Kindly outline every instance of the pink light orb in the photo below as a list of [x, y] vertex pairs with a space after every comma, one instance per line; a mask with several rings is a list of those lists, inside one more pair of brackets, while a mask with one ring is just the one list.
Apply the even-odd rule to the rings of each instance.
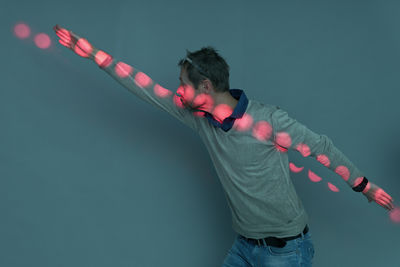
[[305, 144], [301, 143], [299, 143], [296, 148], [296, 150], [298, 150], [301, 154], [303, 157], [307, 157], [311, 154], [309, 146]]
[[326, 184], [328, 184], [328, 188], [333, 192], [339, 192], [339, 189], [334, 185], [329, 182]]
[[108, 67], [112, 62], [112, 57], [108, 54], [103, 51], [99, 50], [96, 54], [95, 57], [95, 61], [98, 65], [99, 67], [104, 68]]
[[118, 62], [115, 66], [115, 71], [118, 76], [122, 78], [125, 78], [129, 76], [133, 73], [133, 67], [123, 62]]
[[255, 138], [261, 141], [263, 141], [267, 140], [271, 137], [272, 133], [272, 126], [266, 121], [259, 121], [254, 125], [252, 133]]
[[330, 165], [330, 161], [329, 158], [325, 155], [323, 154], [321, 154], [316, 157], [316, 158], [318, 162], [319, 162], [323, 165], [327, 167], [331, 166]]
[[238, 131], [246, 131], [250, 129], [253, 123], [253, 119], [252, 116], [246, 113], [242, 115], [242, 117], [235, 120], [234, 123], [233, 128], [237, 130]]
[[231, 107], [229, 105], [223, 104], [218, 104], [214, 109], [213, 113], [214, 113], [217, 120], [220, 120], [221, 124], [223, 120], [231, 115], [233, 111]]
[[80, 38], [77, 42], [74, 48], [75, 53], [83, 57], [89, 57], [93, 51], [92, 45], [85, 39], [84, 38]]
[[396, 223], [400, 223], [400, 209], [399, 207], [395, 207], [391, 212], [390, 210], [390, 215], [389, 215], [392, 222]]
[[144, 88], [150, 86], [153, 82], [151, 78], [149, 76], [142, 72], [138, 72], [135, 76], [135, 78], [134, 80], [137, 85], [142, 88]]
[[350, 175], [350, 173], [347, 167], [340, 165], [342, 166], [338, 166], [335, 170], [336, 173], [339, 174], [346, 182], [349, 179]]
[[308, 172], [308, 176], [311, 181], [314, 182], [319, 182], [323, 179], [320, 177], [310, 170]]
[[292, 143], [291, 138], [289, 134], [285, 132], [278, 132], [276, 135], [276, 143], [282, 147], [288, 149], [291, 145]]
[[290, 170], [295, 173], [297, 173], [301, 172], [304, 168], [305, 167], [298, 167], [292, 163], [290, 161], [289, 166]]
[[39, 33], [34, 37], [34, 41], [37, 47], [41, 48], [42, 49], [46, 49], [51, 46], [51, 41], [48, 35], [44, 33]]
[[214, 100], [213, 99], [210, 95], [202, 93], [201, 93], [194, 98], [193, 103], [193, 107], [197, 108], [198, 109], [209, 111], [213, 109], [214, 104]]
[[157, 83], [154, 87], [154, 91], [155, 95], [157, 95], [159, 97], [164, 98], [169, 96], [173, 94], [172, 93], [170, 90], [164, 88], [158, 84]]
[[29, 37], [31, 32], [30, 28], [27, 24], [23, 23], [19, 23], [14, 26], [14, 33], [16, 36], [17, 37], [21, 39], [24, 39]]

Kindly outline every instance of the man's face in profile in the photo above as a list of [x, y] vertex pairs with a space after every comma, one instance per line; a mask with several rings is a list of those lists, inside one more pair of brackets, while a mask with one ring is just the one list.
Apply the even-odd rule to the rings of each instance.
[[194, 88], [194, 86], [189, 79], [185, 68], [181, 68], [180, 77], [179, 76], [180, 84], [179, 92], [181, 95], [181, 100], [184, 106], [187, 107], [195, 108], [193, 105], [193, 101], [198, 94], [199, 94], [199, 90]]

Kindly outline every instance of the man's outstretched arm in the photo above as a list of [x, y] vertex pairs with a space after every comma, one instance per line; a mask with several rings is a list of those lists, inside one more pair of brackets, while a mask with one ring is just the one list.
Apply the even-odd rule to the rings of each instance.
[[374, 201], [388, 210], [394, 209], [392, 197], [379, 187], [366, 179], [364, 180], [364, 174], [339, 150], [334, 146], [330, 138], [325, 135], [316, 134], [305, 126], [289, 116], [287, 112], [277, 107], [271, 114], [271, 118], [273, 131], [273, 137], [276, 144], [283, 148], [296, 150], [304, 156], [311, 156], [317, 159], [323, 165], [342, 177], [351, 188], [356, 191], [362, 192], [369, 202]]
[[[71, 31], [57, 25], [53, 28], [59, 38], [59, 43], [68, 48], [81, 57], [87, 58], [95, 62], [100, 68], [104, 70], [118, 82], [131, 92], [143, 100], [169, 113], [186, 125], [197, 131], [197, 120], [192, 111], [184, 107], [178, 95], [154, 82], [149, 76], [137, 69], [121, 61], [115, 60], [112, 56], [93, 46], [90, 42]], [[177, 91], [178, 94], [183, 92], [181, 86]]]

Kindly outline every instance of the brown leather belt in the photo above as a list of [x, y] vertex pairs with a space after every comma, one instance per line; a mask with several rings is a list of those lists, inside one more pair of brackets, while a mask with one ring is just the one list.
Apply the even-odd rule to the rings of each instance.
[[[268, 246], [279, 247], [281, 248], [285, 246], [286, 245], [286, 241], [292, 240], [300, 237], [301, 235], [302, 234], [297, 234], [299, 235], [288, 237], [282, 238], [272, 237], [268, 237], [260, 239], [257, 239], [247, 238], [241, 235], [240, 236], [249, 242], [256, 245], [260, 246], [264, 246], [264, 241]], [[309, 230], [308, 225], [306, 225], [303, 231], [304, 236]]]

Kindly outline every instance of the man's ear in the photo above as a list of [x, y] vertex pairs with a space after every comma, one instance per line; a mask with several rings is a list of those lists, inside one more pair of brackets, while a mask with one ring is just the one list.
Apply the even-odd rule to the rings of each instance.
[[213, 89], [213, 87], [212, 83], [209, 79], [205, 79], [202, 84], [201, 87], [203, 87], [203, 89], [207, 94], [211, 94]]

